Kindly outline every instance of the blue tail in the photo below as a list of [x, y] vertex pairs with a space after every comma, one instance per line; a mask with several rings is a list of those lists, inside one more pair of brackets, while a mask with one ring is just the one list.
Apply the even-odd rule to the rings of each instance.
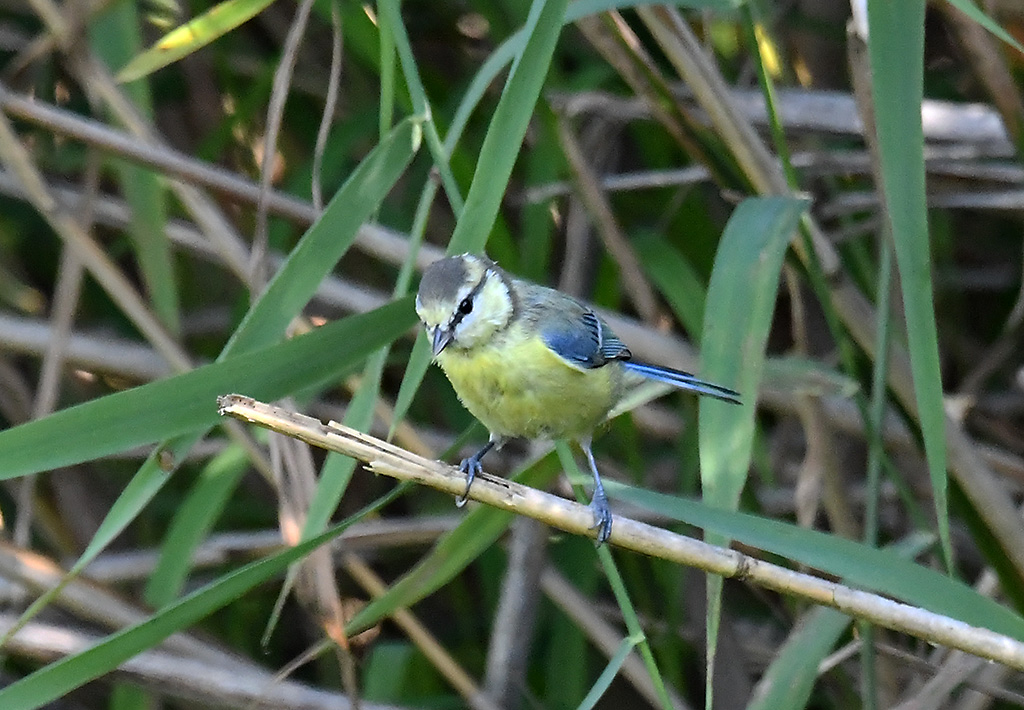
[[668, 384], [678, 388], [732, 403], [741, 404], [738, 392], [697, 378], [689, 373], [629, 360], [621, 361], [625, 368], [647, 378]]

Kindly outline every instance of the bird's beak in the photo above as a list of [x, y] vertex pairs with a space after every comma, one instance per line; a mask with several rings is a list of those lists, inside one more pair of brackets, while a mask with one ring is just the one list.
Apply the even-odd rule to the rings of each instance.
[[441, 326], [436, 326], [432, 331], [432, 352], [435, 359], [451, 342], [454, 334], [448, 329]]

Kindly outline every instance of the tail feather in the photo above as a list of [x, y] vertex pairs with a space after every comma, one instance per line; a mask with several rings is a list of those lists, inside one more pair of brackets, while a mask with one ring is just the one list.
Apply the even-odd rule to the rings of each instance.
[[622, 363], [627, 369], [644, 377], [671, 385], [681, 389], [712, 397], [717, 399], [736, 404], [741, 404], [739, 392], [705, 381], [685, 372], [634, 361], [623, 361]]

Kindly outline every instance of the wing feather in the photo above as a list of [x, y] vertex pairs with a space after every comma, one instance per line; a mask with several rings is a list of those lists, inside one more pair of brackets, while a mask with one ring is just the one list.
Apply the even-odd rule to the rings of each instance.
[[581, 312], [559, 314], [555, 317], [543, 319], [540, 329], [542, 339], [551, 350], [572, 365], [588, 369], [601, 367], [614, 360], [627, 360], [632, 356], [627, 347], [593, 311], [580, 307]]

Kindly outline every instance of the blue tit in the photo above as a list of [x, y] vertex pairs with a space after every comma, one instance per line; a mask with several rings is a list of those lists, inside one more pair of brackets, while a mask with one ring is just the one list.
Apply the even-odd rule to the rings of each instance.
[[462, 403], [490, 432], [489, 442], [478, 452], [460, 463], [468, 484], [456, 504], [463, 505], [485, 454], [512, 437], [577, 440], [585, 454], [596, 485], [592, 500], [598, 542], [608, 541], [613, 519], [591, 449], [591, 435], [627, 390], [646, 378], [737, 404], [738, 392], [699, 379], [690, 374], [633, 360], [628, 348], [590, 307], [563, 293], [515, 278], [485, 257], [465, 254], [435, 261], [422, 276], [415, 307], [431, 341], [434, 359], [446, 374]]

